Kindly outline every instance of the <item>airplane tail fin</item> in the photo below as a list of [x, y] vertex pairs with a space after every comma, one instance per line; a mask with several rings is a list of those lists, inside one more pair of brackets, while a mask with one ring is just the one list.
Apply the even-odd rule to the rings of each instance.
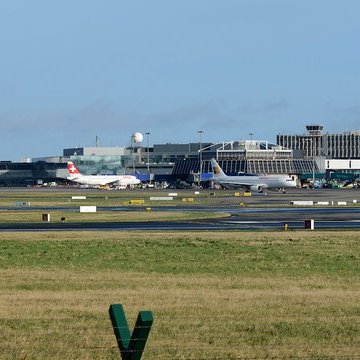
[[212, 158], [211, 161], [211, 165], [213, 174], [213, 178], [215, 179], [219, 177], [226, 177], [226, 175], [223, 171], [222, 169], [214, 158]]
[[67, 164], [67, 168], [69, 172], [70, 176], [76, 176], [81, 175], [80, 172], [74, 164], [73, 162], [68, 162]]

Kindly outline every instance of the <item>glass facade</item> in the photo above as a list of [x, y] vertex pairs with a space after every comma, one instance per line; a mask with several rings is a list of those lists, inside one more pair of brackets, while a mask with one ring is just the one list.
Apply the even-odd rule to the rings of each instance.
[[[227, 175], [237, 175], [240, 173], [273, 174], [299, 174], [311, 172], [314, 166], [314, 171], [319, 172], [319, 169], [316, 163], [314, 165], [312, 160], [288, 159], [281, 159], [273, 160], [263, 159], [261, 160], [250, 159], [246, 160], [218, 160], [219, 164]], [[182, 160], [176, 161], [173, 171], [173, 176], [183, 176], [199, 172], [200, 165], [198, 160], [192, 160]], [[212, 172], [210, 161], [204, 159], [202, 166], [203, 173]]]
[[66, 174], [66, 164], [60, 164], [48, 163], [41, 161], [40, 162], [28, 163], [11, 163], [13, 162], [0, 163], [0, 186], [22, 186], [35, 185], [41, 182], [51, 182], [60, 180], [62, 174]]
[[131, 164], [131, 156], [116, 156], [84, 155], [76, 156], [78, 155], [74, 155], [70, 156], [70, 160], [76, 165], [81, 173], [85, 175], [95, 175], [99, 174], [104, 175], [124, 175], [126, 167], [125, 164]]

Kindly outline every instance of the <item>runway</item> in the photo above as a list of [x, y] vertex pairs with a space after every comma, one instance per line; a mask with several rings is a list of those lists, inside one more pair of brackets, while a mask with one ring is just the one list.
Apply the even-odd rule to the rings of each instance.
[[[232, 215], [228, 217], [208, 220], [160, 221], [113, 222], [93, 222], [87, 223], [81, 222], [45, 223], [4, 223], [0, 224], [0, 231], [118, 231], [141, 230], [168, 231], [182, 231], [247, 230], [283, 230], [286, 223], [289, 229], [304, 229], [305, 225], [305, 220], [314, 219], [316, 229], [360, 229], [360, 208], [265, 208], [251, 208], [247, 209], [239, 208], [223, 208], [209, 209], [211, 211], [226, 212]], [[178, 207], [177, 211], [203, 211], [207, 208], [194, 208]], [[175, 211], [171, 208], [156, 208], [151, 211], [167, 210], [170, 211]], [[113, 212], [123, 210], [123, 207], [113, 208]]]

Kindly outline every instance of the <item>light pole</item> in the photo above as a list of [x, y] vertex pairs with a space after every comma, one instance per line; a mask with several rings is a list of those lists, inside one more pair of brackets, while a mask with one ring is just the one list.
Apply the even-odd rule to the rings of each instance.
[[131, 135], [131, 139], [132, 155], [132, 160], [133, 174], [135, 174], [135, 153], [134, 142], [135, 144], [134, 138], [134, 134]]
[[250, 138], [249, 149], [252, 149], [253, 147], [253, 140], [252, 142], [253, 136], [254, 135], [251, 131], [249, 134]]
[[198, 185], [200, 189], [201, 182], [202, 164], [202, 150], [201, 152], [202, 144], [202, 136], [203, 132], [202, 130], [198, 130], [197, 132], [199, 135], [199, 161], [200, 163], [199, 172]]
[[147, 168], [148, 174], [150, 174], [149, 161], [149, 140], [150, 132], [145, 132], [145, 134], [147, 137]]

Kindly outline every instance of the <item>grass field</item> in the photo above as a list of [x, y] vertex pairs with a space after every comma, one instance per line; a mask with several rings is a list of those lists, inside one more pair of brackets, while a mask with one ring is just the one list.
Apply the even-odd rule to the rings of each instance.
[[161, 233], [123, 232], [0, 233], [0, 349], [1, 359], [120, 359], [108, 314], [109, 304], [123, 303], [130, 327], [134, 324], [138, 310], [152, 310], [155, 321], [142, 359], [359, 359], [360, 336], [360, 237], [358, 232], [291, 232], [278, 233], [244, 232]]
[[53, 211], [43, 211], [34, 210], [30, 211], [4, 211], [0, 212], [0, 223], [38, 223], [42, 222], [42, 213], [50, 213], [50, 218], [52, 223], [61, 222], [61, 218], [65, 218], [65, 221], [70, 223], [77, 222], [85, 223], [92, 222], [119, 222], [142, 221], [177, 221], [203, 219], [208, 219], [221, 218], [230, 216], [230, 214], [222, 212], [215, 213], [202, 211], [194, 211], [190, 212], [182, 211], [147, 211], [143, 210], [133, 211], [104, 211], [93, 213], [81, 213], [78, 211], [61, 211], [57, 210]]

